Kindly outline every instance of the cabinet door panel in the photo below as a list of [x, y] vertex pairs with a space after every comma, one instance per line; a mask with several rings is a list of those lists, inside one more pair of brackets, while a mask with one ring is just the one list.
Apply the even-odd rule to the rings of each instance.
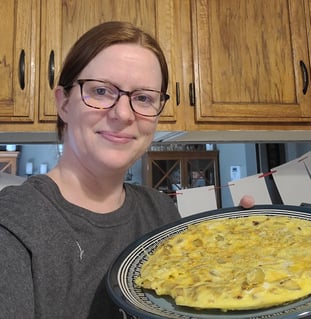
[[169, 70], [169, 79], [168, 92], [170, 97], [160, 117], [160, 123], [162, 123], [162, 130], [168, 130], [172, 127], [165, 127], [165, 123], [173, 123], [176, 130], [176, 123], [182, 120], [177, 111], [177, 108], [180, 103], [178, 95], [181, 91], [177, 92], [180, 88], [180, 76], [177, 80], [178, 75], [176, 71], [181, 66], [176, 64], [180, 50], [175, 46], [174, 39], [181, 37], [177, 34], [175, 22], [176, 20], [176, 14], [178, 14], [178, 1], [172, 0], [169, 1], [165, 0], [156, 0], [155, 3], [156, 8], [155, 23], [155, 36], [164, 52], [167, 62]]
[[40, 40], [41, 38], [40, 47], [40, 89], [39, 112], [39, 121], [44, 122], [56, 122], [56, 109], [54, 95], [54, 89], [57, 82], [57, 78], [62, 62], [61, 48], [62, 12], [62, 0], [41, 0], [41, 29]]
[[[167, 193], [173, 196], [179, 189], [200, 187], [205, 186], [214, 185], [218, 207], [220, 207], [221, 200], [219, 168], [219, 155], [217, 151], [211, 151], [207, 152], [203, 151], [150, 151], [143, 157], [145, 179], [146, 185]], [[175, 201], [177, 199], [173, 197]]]
[[0, 43], [0, 79], [1, 83], [0, 98], [0, 121], [5, 122], [32, 122], [34, 118], [34, 107], [36, 103], [37, 95], [37, 88], [35, 80], [37, 80], [37, 70], [35, 66], [37, 55], [37, 50], [36, 37], [39, 19], [37, 10], [36, 9], [37, 1], [15, 1], [7, 0], [1, 3], [0, 10], [0, 30], [2, 30], [2, 35]]
[[[310, 67], [311, 65], [311, 0], [304, 0], [305, 5], [306, 19], [306, 25], [307, 35], [309, 51], [309, 55]], [[308, 75], [311, 76], [311, 74]]]
[[309, 64], [307, 38], [305, 27], [305, 14], [303, 1], [278, 0], [274, 1], [247, 1], [205, 0], [192, 2], [193, 24], [195, 46], [194, 51], [194, 72], [196, 80], [196, 94], [197, 100], [196, 121], [264, 121], [310, 121], [311, 115], [311, 96], [310, 89], [304, 94], [300, 61], [304, 62], [309, 72]]
[[205, 186], [215, 185], [218, 186], [216, 182], [215, 170], [216, 170], [215, 166], [216, 164], [214, 159], [189, 159], [186, 164], [187, 164], [188, 173], [189, 179], [187, 182], [187, 187], [190, 188]]
[[[43, 29], [46, 34], [42, 37], [46, 43], [41, 47], [42, 60], [45, 60], [41, 74], [43, 81], [41, 84], [44, 88], [45, 96], [42, 96], [42, 104], [40, 120], [45, 121], [56, 119], [56, 110], [54, 106], [53, 96], [48, 83], [48, 73], [49, 57], [52, 50], [55, 54], [55, 75], [59, 72], [61, 62], [65, 57], [73, 43], [85, 32], [92, 27], [102, 22], [116, 20], [129, 21], [142, 28], [160, 40], [167, 57], [170, 66], [173, 53], [171, 47], [171, 37], [174, 30], [171, 19], [174, 8], [171, 1], [157, 0], [135, 0], [113, 1], [110, 0], [92, 1], [92, 6], [86, 1], [79, 0], [75, 1], [61, 1], [45, 1], [42, 20], [44, 23]], [[176, 109], [175, 90], [174, 86], [170, 83], [169, 88], [172, 92], [170, 101], [167, 104], [160, 120], [172, 122], [176, 121]], [[51, 29], [55, 30], [52, 35], [49, 34]]]
[[164, 159], [166, 160], [159, 159], [150, 160], [150, 166], [152, 175], [151, 178], [151, 187], [155, 188], [161, 191], [169, 193], [181, 189], [181, 163], [180, 159]]

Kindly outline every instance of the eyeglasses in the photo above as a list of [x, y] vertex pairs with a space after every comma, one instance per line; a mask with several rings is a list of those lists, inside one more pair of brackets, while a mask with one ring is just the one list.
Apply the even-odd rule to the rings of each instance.
[[130, 106], [133, 112], [146, 117], [157, 117], [162, 111], [166, 102], [169, 98], [169, 95], [159, 91], [150, 89], [138, 89], [130, 92], [119, 89], [118, 87], [108, 82], [90, 79], [78, 79], [76, 82], [80, 87], [81, 96], [82, 100], [86, 106], [97, 109], [109, 109], [115, 106], [122, 95], [128, 95]]

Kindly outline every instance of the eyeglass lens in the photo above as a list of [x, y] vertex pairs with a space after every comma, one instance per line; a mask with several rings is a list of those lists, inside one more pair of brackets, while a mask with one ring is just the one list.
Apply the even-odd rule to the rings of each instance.
[[80, 84], [82, 97], [83, 100], [86, 105], [98, 109], [107, 109], [113, 107], [122, 95], [127, 95], [129, 98], [131, 107], [133, 111], [139, 114], [147, 116], [156, 116], [160, 114], [163, 108], [166, 101], [166, 97], [163, 93], [158, 91], [145, 89], [141, 90], [135, 90], [131, 92], [127, 92], [122, 90], [111, 84], [111, 83], [93, 80], [79, 80], [78, 83]]

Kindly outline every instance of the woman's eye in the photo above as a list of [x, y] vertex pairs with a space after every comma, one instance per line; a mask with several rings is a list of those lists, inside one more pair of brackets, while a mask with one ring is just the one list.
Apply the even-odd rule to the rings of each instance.
[[135, 98], [136, 101], [139, 102], [146, 104], [149, 104], [153, 102], [153, 100], [150, 96], [146, 95], [137, 95]]
[[144, 102], [148, 101], [148, 97], [143, 95], [139, 95], [141, 96], [137, 96], [137, 100], [142, 101], [140, 102]]
[[95, 94], [98, 95], [105, 95], [107, 93], [107, 89], [103, 87], [98, 87], [100, 88], [95, 88], [94, 91]]

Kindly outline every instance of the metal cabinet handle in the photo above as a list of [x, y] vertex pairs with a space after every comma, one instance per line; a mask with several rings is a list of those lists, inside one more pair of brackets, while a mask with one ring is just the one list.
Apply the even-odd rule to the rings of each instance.
[[305, 95], [307, 92], [308, 87], [309, 83], [308, 71], [306, 66], [304, 62], [301, 59], [300, 64], [300, 66], [302, 71], [303, 83], [303, 94]]
[[176, 82], [176, 101], [177, 107], [180, 103], [180, 87], [179, 82]]
[[19, 63], [19, 71], [18, 73], [19, 83], [21, 90], [24, 90], [25, 86], [25, 52], [23, 48], [20, 54]]
[[190, 104], [191, 106], [195, 106], [195, 90], [194, 85], [195, 84], [191, 83], [189, 85], [189, 96]]
[[54, 51], [53, 49], [50, 53], [48, 68], [48, 80], [50, 88], [52, 89], [54, 88], [55, 70], [55, 56]]

